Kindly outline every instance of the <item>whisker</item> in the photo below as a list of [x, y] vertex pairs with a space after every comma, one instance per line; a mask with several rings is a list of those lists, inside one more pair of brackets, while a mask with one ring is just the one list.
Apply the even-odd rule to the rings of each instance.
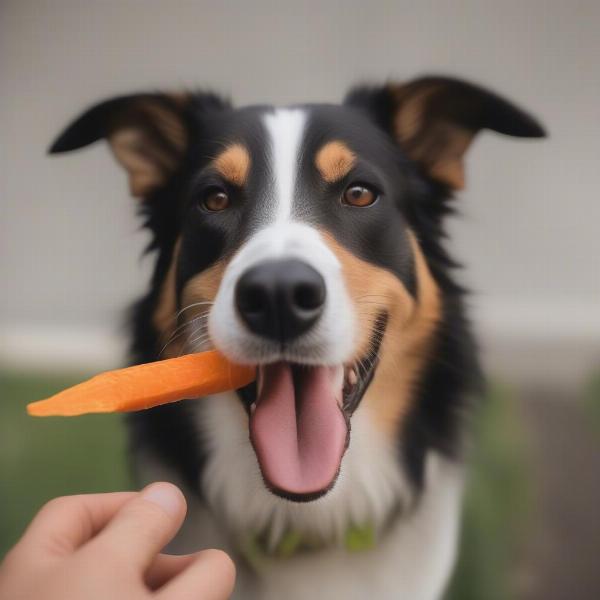
[[197, 323], [208, 317], [208, 312], [198, 316], [191, 320], [183, 323], [176, 328], [172, 331], [170, 336], [164, 345], [159, 352], [159, 357], [164, 352], [167, 347], [187, 331], [185, 330], [192, 327]]
[[200, 344], [209, 339], [210, 339], [209, 333], [207, 332], [203, 332], [193, 337], [190, 337], [186, 342], [186, 346], [192, 346], [195, 344], [200, 343]]
[[185, 343], [186, 347], [191, 347], [195, 344], [203, 344], [206, 340], [210, 339], [210, 334], [208, 330], [206, 322], [203, 322], [200, 326], [192, 328], [187, 339]]
[[208, 318], [208, 317], [210, 313], [209, 311], [206, 312], [201, 314], [188, 321], [185, 321], [176, 327], [171, 333], [171, 335], [172, 335], [178, 332], [186, 327], [191, 325], [199, 320]]
[[192, 308], [199, 306], [210, 305], [210, 306], [214, 305], [214, 301], [199, 301], [186, 306], [179, 310], [174, 317], [174, 319], [178, 319], [183, 313]]
[[[168, 325], [178, 320], [181, 315], [186, 311], [192, 308], [203, 305], [210, 305], [212, 306], [215, 302], [209, 301], [197, 302], [184, 307], [176, 313], [175, 313], [168, 318]], [[210, 313], [209, 309], [206, 313]]]
[[358, 306], [374, 306], [378, 307], [382, 309], [386, 309], [387, 305], [381, 303], [376, 301], [364, 300], [362, 300], [358, 302], [357, 303]]
[[356, 297], [355, 300], [359, 301], [365, 298], [379, 298], [384, 300], [389, 301], [389, 297], [386, 296], [381, 294], [367, 294]]

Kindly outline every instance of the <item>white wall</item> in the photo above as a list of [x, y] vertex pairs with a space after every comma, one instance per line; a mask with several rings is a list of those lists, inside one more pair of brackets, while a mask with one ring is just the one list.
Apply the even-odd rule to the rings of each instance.
[[468, 190], [461, 195], [462, 219], [451, 224], [457, 253], [469, 265], [465, 277], [478, 292], [473, 301], [484, 334], [492, 346], [498, 338], [579, 336], [600, 347], [599, 184], [600, 160], [600, 2], [515, 1], [407, 2], [387, 1], [209, 2], [110, 0], [3, 0], [0, 6], [0, 326], [5, 355], [9, 339], [28, 354], [35, 342], [25, 341], [24, 332], [81, 331], [84, 344], [90, 331], [114, 332], [119, 329], [118, 313], [144, 286], [149, 264], [138, 257], [147, 237], [137, 229], [132, 200], [128, 198], [123, 174], [116, 168], [103, 144], [75, 154], [49, 158], [43, 152], [62, 126], [88, 104], [113, 94], [146, 89], [206, 86], [229, 94], [239, 103], [339, 100], [352, 82], [406, 77], [429, 71], [453, 74], [487, 84], [530, 109], [549, 127], [548, 141], [515, 141], [485, 132], [473, 147], [468, 164]]

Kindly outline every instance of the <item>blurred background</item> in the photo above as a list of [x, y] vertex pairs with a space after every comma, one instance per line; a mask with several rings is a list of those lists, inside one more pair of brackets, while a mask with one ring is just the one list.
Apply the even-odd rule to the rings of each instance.
[[484, 131], [471, 148], [467, 163], [467, 187], [456, 202], [461, 214], [449, 222], [454, 253], [466, 266], [461, 276], [473, 291], [471, 305], [492, 387], [474, 424], [476, 440], [460, 561], [450, 597], [464, 599], [593, 599], [600, 597], [600, 273], [598, 170], [600, 166], [600, 4], [596, 1], [498, 1], [415, 2], [371, 0], [268, 2], [113, 0], [2, 0], [0, 7], [0, 445], [0, 556], [16, 539], [35, 510], [52, 495], [130, 487], [120, 419], [96, 416], [64, 421], [26, 419], [24, 405], [75, 382], [92, 372], [125, 364], [123, 311], [145, 287], [152, 260], [140, 257], [148, 238], [139, 228], [123, 174], [102, 144], [56, 159], [44, 151], [64, 125], [88, 105], [108, 96], [135, 91], [203, 87], [229, 95], [238, 104], [269, 102], [339, 101], [352, 83], [404, 79], [427, 72], [454, 75], [489, 86], [528, 109], [546, 125], [551, 136], [545, 141], [517, 141]]

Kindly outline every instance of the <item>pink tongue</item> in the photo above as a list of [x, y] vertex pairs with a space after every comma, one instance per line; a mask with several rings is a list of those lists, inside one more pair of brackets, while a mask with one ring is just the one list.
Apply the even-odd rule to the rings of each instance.
[[288, 363], [281, 362], [263, 367], [261, 388], [256, 407], [250, 421], [250, 436], [264, 477], [271, 486], [281, 492], [293, 494], [314, 494], [327, 490], [336, 477], [346, 445], [348, 431], [346, 421], [337, 401], [342, 391], [336, 387], [334, 367], [303, 367], [297, 373], [295, 390], [292, 369]]

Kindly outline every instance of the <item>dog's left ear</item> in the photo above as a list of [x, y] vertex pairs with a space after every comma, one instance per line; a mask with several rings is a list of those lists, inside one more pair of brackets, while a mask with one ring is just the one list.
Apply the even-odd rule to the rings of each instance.
[[474, 137], [482, 129], [489, 129], [506, 135], [531, 138], [545, 137], [544, 129], [533, 117], [503, 98], [492, 92], [464, 81], [445, 77], [427, 76], [402, 84], [391, 83], [379, 88], [360, 87], [350, 91], [344, 103], [366, 110], [386, 132], [391, 134], [409, 157], [421, 165], [428, 176], [455, 189], [462, 189], [464, 185], [464, 156]]
[[61, 153], [81, 148], [103, 138], [107, 140], [116, 159], [128, 173], [131, 195], [140, 198], [146, 198], [154, 191], [164, 185], [177, 168], [187, 148], [189, 135], [186, 114], [190, 99], [186, 94], [137, 94], [109, 99], [90, 108], [69, 125], [49, 148], [49, 153]]

